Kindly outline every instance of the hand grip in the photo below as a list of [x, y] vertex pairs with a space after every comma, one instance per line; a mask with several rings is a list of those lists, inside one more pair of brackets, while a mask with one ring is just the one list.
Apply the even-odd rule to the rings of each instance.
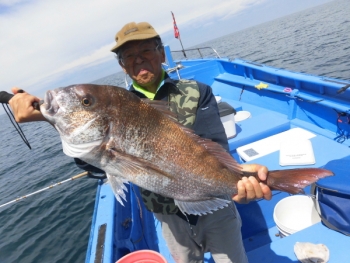
[[[31, 147], [23, 132], [21, 128], [15, 119], [15, 118], [9, 107], [9, 106], [6, 105], [6, 108], [3, 104], [4, 108], [4, 109], [11, 121], [15, 128], [26, 145], [31, 149]], [[5, 91], [0, 91], [0, 103], [4, 103], [8, 104], [9, 100], [15, 95], [9, 93]], [[33, 105], [34, 108], [38, 108], [40, 111], [39, 104], [36, 102], [35, 101], [36, 105]], [[22, 90], [17, 91], [23, 93], [23, 90]]]
[[[15, 95], [9, 93], [5, 91], [0, 91], [0, 103], [4, 103], [8, 104], [9, 100]], [[43, 100], [42, 100], [38, 103], [39, 102], [35, 102], [34, 101], [33, 106], [35, 109], [40, 111], [40, 105], [43, 104]], [[24, 92], [21, 90], [17, 92], [22, 93]]]
[[5, 91], [1, 91], [0, 94], [0, 103], [8, 103], [9, 101], [14, 95], [9, 93]]

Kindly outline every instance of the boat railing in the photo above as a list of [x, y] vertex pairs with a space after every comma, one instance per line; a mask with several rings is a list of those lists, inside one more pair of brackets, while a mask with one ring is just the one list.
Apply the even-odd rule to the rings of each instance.
[[173, 50], [171, 51], [175, 60], [184, 59], [202, 58], [201, 59], [213, 57], [217, 58], [221, 58], [217, 51], [214, 48], [210, 47], [197, 47], [199, 48], [194, 48], [179, 50]]
[[181, 50], [170, 50], [169, 46], [165, 45], [164, 48], [166, 56], [166, 63], [163, 63], [163, 67], [166, 72], [171, 73], [176, 71], [179, 79], [181, 79], [179, 72], [181, 69], [187, 67], [187, 63], [184, 64], [185, 61], [190, 60], [194, 60], [217, 59], [222, 59], [218, 52], [214, 48], [210, 47], [200, 47]]

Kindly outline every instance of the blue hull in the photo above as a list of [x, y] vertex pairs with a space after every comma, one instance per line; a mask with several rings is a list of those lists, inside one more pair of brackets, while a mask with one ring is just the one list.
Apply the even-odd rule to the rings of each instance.
[[[294, 128], [301, 128], [316, 134], [311, 140], [316, 160], [315, 164], [307, 167], [322, 167], [332, 160], [340, 159], [350, 156], [350, 140], [348, 139], [350, 128], [348, 117], [350, 113], [350, 90], [342, 91], [350, 82], [342, 80], [287, 71], [238, 59], [231, 61], [219, 58], [173, 61], [168, 47], [166, 47], [168, 69], [181, 65], [181, 69], [169, 74], [175, 78], [193, 79], [209, 84], [213, 89], [213, 93], [232, 106], [238, 111], [248, 111], [252, 114], [249, 119], [236, 123], [236, 136], [229, 140], [230, 153], [238, 160], [243, 161], [235, 149], [245, 145]], [[135, 250], [148, 249], [159, 251], [170, 262], [174, 262], [161, 235], [160, 223], [144, 207], [136, 186], [129, 186], [128, 201], [124, 208], [116, 201], [109, 185], [99, 182], [86, 262], [97, 262], [110, 263]], [[274, 191], [272, 201], [258, 200], [246, 205], [237, 205], [243, 221], [242, 233], [246, 250], [250, 262], [298, 262], [293, 250], [294, 244], [300, 242], [323, 243], [329, 248], [331, 256], [329, 262], [350, 262], [350, 254], [346, 251], [350, 246], [350, 238], [332, 230], [319, 223], [286, 237], [280, 239], [273, 217], [275, 204], [289, 194]], [[275, 151], [249, 162], [266, 165], [270, 170], [296, 168], [301, 166], [280, 167], [279, 162], [279, 152]], [[267, 88], [258, 89], [256, 86], [262, 83], [267, 84]], [[207, 262], [213, 261], [208, 253], [205, 258]]]

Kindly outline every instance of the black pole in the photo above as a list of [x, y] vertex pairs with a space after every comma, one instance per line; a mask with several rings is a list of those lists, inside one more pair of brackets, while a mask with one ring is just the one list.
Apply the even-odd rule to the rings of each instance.
[[180, 42], [182, 49], [183, 54], [185, 58], [187, 58], [183, 45], [181, 40], [180, 35], [178, 38]]

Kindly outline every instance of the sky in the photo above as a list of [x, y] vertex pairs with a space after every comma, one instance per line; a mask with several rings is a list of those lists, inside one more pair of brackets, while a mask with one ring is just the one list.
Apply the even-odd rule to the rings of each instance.
[[183, 44], [187, 48], [240, 30], [331, 1], [332, 0], [200, 0], [196, 1], [182, 0], [172, 1], [150, 0], [146, 1], [132, 0], [52, 0], [48, 1], [40, 0], [0, 0], [0, 90], [10, 91], [13, 86], [19, 87], [36, 96], [43, 97], [45, 90], [81, 83], [87, 83], [112, 74], [121, 70], [113, 53], [109, 51], [115, 44], [114, 39], [116, 32], [125, 24], [132, 21], [139, 22], [146, 21], [152, 24], [161, 37], [164, 44], [168, 44], [173, 49], [181, 49], [180, 42], [174, 38], [171, 10], [174, 14]]

